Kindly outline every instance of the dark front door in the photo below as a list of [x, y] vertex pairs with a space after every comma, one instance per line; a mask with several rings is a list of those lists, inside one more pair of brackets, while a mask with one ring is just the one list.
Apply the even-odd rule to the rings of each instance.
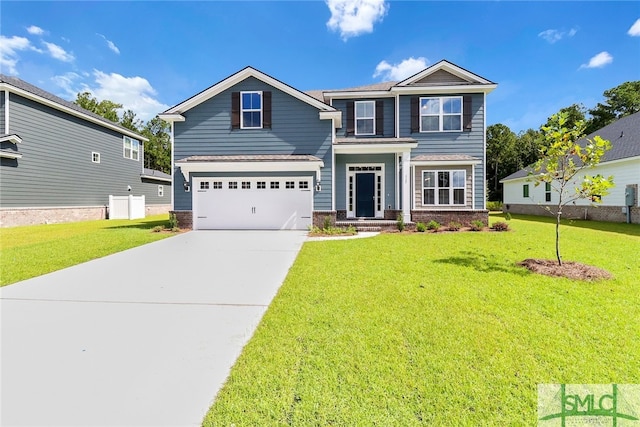
[[375, 173], [357, 173], [356, 176], [356, 212], [355, 210], [356, 217], [375, 217], [374, 202], [374, 193]]

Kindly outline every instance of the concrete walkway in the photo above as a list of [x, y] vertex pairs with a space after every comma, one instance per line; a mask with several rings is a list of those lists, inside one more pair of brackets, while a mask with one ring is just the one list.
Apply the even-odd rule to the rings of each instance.
[[198, 426], [237, 357], [252, 334], [286, 275], [306, 237], [306, 232], [246, 231], [200, 231], [187, 233], [2, 288], [0, 292], [0, 370], [0, 426]]

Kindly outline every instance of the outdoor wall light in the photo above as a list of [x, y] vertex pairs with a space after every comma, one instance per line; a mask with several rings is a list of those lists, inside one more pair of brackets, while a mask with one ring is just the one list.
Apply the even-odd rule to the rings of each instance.
[[184, 190], [185, 192], [189, 192], [190, 190], [190, 186], [188, 182], [184, 182], [183, 185]]
[[127, 191], [130, 192], [131, 192], [132, 188], [129, 184], [127, 187]]
[[315, 187], [315, 191], [317, 192], [321, 192], [321, 183], [319, 182], [317, 182]]

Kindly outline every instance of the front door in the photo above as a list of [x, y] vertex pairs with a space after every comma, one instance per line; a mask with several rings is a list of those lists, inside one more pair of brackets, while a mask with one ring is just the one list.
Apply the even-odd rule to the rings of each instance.
[[375, 217], [375, 173], [357, 173], [356, 176], [356, 217]]

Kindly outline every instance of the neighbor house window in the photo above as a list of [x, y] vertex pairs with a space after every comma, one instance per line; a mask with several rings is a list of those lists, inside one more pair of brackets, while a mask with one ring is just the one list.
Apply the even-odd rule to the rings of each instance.
[[241, 92], [241, 128], [262, 128], [262, 92]]
[[139, 156], [140, 144], [138, 140], [130, 138], [131, 137], [124, 136], [123, 145], [123, 152], [124, 158], [135, 160], [139, 160]]
[[454, 170], [450, 171], [423, 171], [423, 205], [465, 205], [466, 176], [466, 171], [462, 170]]
[[163, 197], [164, 191], [163, 185], [158, 185], [157, 191], [158, 197]]
[[529, 184], [524, 184], [523, 186], [523, 190], [522, 194], [523, 198], [528, 198], [529, 196]]
[[462, 115], [463, 113], [462, 104], [463, 106], [462, 97], [422, 97], [420, 100], [420, 107], [419, 111], [420, 117], [420, 132], [433, 132], [456, 131], [462, 131]]
[[100, 153], [96, 152], [92, 152], [92, 162], [95, 163], [100, 163]]
[[375, 101], [359, 101], [355, 103], [355, 122], [356, 126], [355, 131], [355, 135], [375, 135]]
[[551, 202], [551, 184], [547, 182], [546, 184], [545, 182], [545, 201], [547, 202]]

